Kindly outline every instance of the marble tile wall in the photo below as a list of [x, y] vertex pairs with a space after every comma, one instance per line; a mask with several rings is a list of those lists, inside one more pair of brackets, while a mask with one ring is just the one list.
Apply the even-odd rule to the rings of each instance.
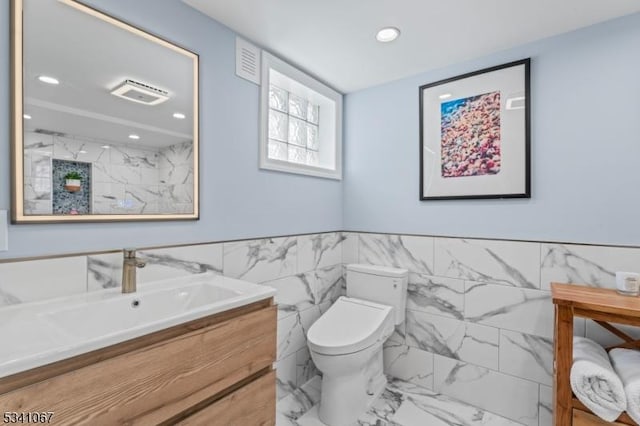
[[[93, 201], [93, 212], [101, 214], [108, 214], [112, 213], [123, 214], [150, 214], [159, 212], [158, 205], [160, 198], [158, 186], [158, 166], [159, 152], [150, 148], [133, 148], [122, 145], [113, 145], [106, 149], [99, 145], [91, 145], [94, 150], [100, 149], [106, 151], [93, 164], [95, 181]], [[72, 153], [75, 146], [70, 146]]]
[[[194, 245], [139, 251], [149, 264], [138, 273], [140, 282], [210, 271], [271, 286], [277, 289], [278, 317], [278, 398], [285, 397], [317, 374], [306, 347], [306, 332], [316, 319], [345, 291], [344, 264], [359, 262], [407, 268], [410, 272], [406, 321], [385, 345], [385, 370], [389, 374], [414, 385], [458, 399], [525, 425], [545, 426], [551, 424], [551, 394], [553, 313], [548, 282], [577, 282], [587, 285], [613, 288], [615, 270], [639, 270], [640, 248], [430, 237], [344, 232], [328, 233]], [[119, 286], [121, 278], [121, 252], [0, 263], [0, 306]], [[594, 323], [577, 321], [576, 332], [607, 344], [617, 340]]]
[[[306, 334], [310, 326], [344, 291], [342, 256], [342, 233], [330, 233], [193, 245], [139, 251], [138, 255], [148, 264], [137, 272], [139, 283], [206, 272], [211, 272], [270, 286], [277, 290], [276, 301], [278, 305], [278, 334], [277, 369], [278, 397], [282, 398], [318, 374], [307, 350]], [[54, 259], [0, 263], [0, 309], [3, 306], [116, 287], [121, 283], [122, 252], [112, 252]]]
[[39, 260], [33, 260], [5, 263], [0, 263], [0, 309], [5, 306], [54, 298], [86, 292], [87, 266], [86, 256], [73, 256]]
[[52, 136], [39, 134], [31, 132], [26, 132], [24, 140], [24, 209], [26, 214], [51, 214], [52, 210], [52, 165], [51, 161], [53, 153], [53, 140]]
[[225, 271], [228, 265], [230, 270], [239, 277], [254, 278], [259, 275], [263, 283], [277, 289], [276, 301], [278, 305], [277, 392], [278, 399], [283, 398], [304, 384], [318, 373], [311, 359], [307, 346], [306, 337], [308, 329], [331, 305], [344, 291], [344, 276], [342, 262], [342, 247], [343, 239], [341, 233], [325, 233], [272, 240], [256, 248], [256, 241], [236, 243], [225, 246]]
[[124, 145], [106, 144], [100, 141], [91, 141], [61, 136], [54, 136], [28, 132], [25, 136], [25, 213], [30, 214], [51, 214], [52, 209], [51, 202], [52, 182], [51, 163], [52, 159], [92, 163], [92, 211], [97, 214], [174, 213], [185, 213], [192, 212], [193, 204], [193, 151], [191, 141], [170, 146], [159, 150], [148, 147], [135, 148]]
[[176, 144], [160, 150], [159, 155], [158, 167], [159, 181], [159, 195], [158, 208], [159, 212], [191, 213], [193, 210], [194, 192], [193, 181], [194, 177], [193, 164], [193, 143], [190, 141], [180, 144]]
[[[550, 296], [550, 282], [571, 282], [600, 287], [614, 288], [616, 270], [640, 271], [640, 248], [432, 237], [343, 232], [343, 263], [368, 263], [407, 268], [409, 272], [407, 315], [405, 323], [385, 345], [385, 369], [388, 374], [430, 390], [456, 398], [525, 425], [551, 426], [551, 392], [553, 365], [553, 308]], [[577, 320], [575, 332], [595, 339], [604, 344], [620, 341], [594, 323]], [[640, 336], [639, 329], [629, 329], [630, 333]]]

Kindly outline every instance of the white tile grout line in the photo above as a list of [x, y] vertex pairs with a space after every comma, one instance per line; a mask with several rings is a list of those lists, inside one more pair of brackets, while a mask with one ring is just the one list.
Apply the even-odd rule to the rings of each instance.
[[539, 280], [538, 284], [539, 284], [538, 288], [541, 289], [542, 289], [542, 264], [542, 248], [543, 244], [541, 242], [539, 245], [539, 263], [538, 261], [539, 267], [538, 269], [539, 273]]
[[501, 372], [502, 372], [501, 367], [501, 358], [500, 353], [501, 355], [502, 341], [502, 329], [498, 328], [498, 371]]
[[436, 238], [432, 238], [432, 262], [433, 274], [437, 273], [436, 272]]
[[[354, 234], [369, 234], [410, 236], [430, 238], [451, 239], [480, 240], [483, 241], [500, 241], [522, 243], [531, 243], [561, 245], [580, 246], [608, 248], [615, 248], [637, 250], [640, 246], [625, 245], [606, 243], [588, 243], [572, 242], [537, 240], [525, 240], [491, 237], [468, 237], [406, 233], [371, 232], [365, 231], [341, 230], [335, 230], [333, 231], [313, 232], [272, 236], [261, 236], [249, 238], [242, 238], [226, 240], [214, 240], [202, 242], [184, 243], [139, 247], [138, 250], [151, 250], [203, 245], [232, 243], [264, 239], [271, 239], [324, 234], [343, 232]], [[26, 261], [43, 260], [54, 258], [58, 258], [107, 254], [119, 252], [121, 249], [102, 249], [104, 250], [89, 251], [73, 253], [51, 254], [45, 255], [27, 256], [15, 258], [0, 258], [0, 264]]]

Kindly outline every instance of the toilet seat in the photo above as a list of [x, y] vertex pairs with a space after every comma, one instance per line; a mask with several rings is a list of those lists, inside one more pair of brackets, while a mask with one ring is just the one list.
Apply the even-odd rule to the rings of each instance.
[[371, 346], [381, 339], [386, 339], [389, 335], [383, 336], [388, 329], [390, 335], [393, 328], [393, 307], [354, 298], [343, 297], [338, 299], [310, 328], [307, 337], [310, 349], [320, 354], [329, 355], [345, 355], [363, 350]]

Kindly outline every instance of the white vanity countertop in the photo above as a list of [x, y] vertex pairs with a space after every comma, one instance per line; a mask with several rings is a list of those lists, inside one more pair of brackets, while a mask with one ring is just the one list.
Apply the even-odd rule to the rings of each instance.
[[92, 351], [183, 323], [273, 297], [277, 293], [273, 288], [209, 273], [205, 273], [138, 285], [137, 293], [122, 294], [120, 288], [104, 290], [31, 303], [18, 304], [0, 309], [0, 378]]

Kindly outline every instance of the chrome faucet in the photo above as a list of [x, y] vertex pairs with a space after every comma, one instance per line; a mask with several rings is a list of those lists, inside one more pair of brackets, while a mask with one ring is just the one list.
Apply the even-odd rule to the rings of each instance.
[[147, 264], [136, 256], [136, 249], [123, 249], [123, 264], [122, 287], [122, 293], [132, 293], [136, 291], [137, 284], [136, 281], [136, 270], [145, 266]]

